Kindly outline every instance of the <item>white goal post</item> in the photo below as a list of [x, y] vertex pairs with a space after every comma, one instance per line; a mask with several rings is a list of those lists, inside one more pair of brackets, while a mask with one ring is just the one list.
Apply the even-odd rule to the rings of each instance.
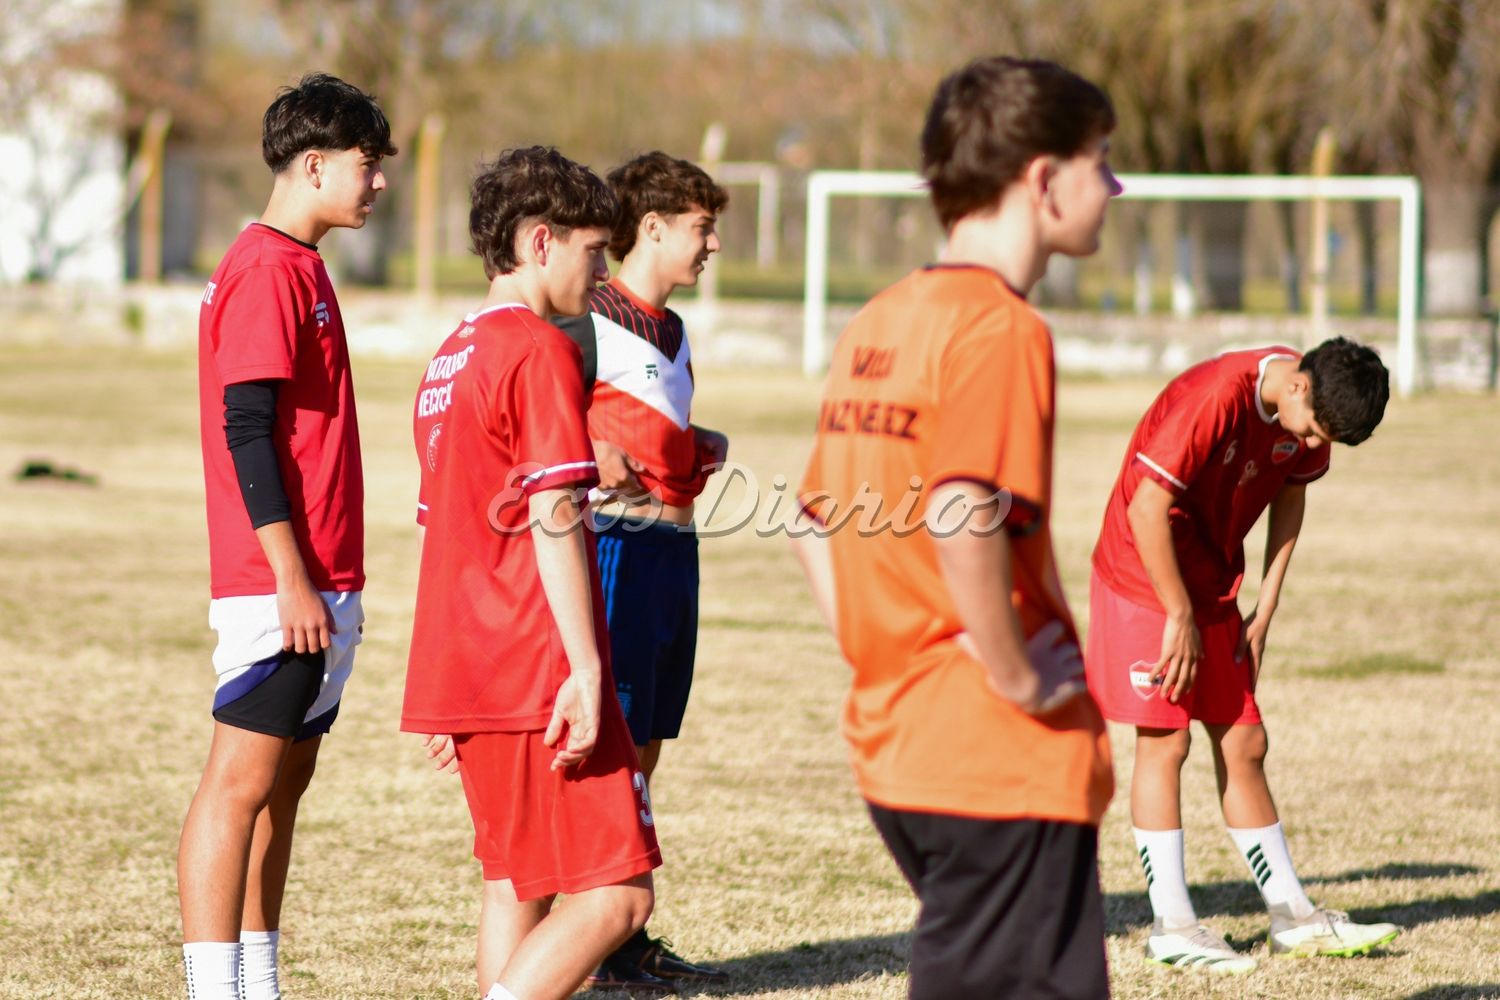
[[[1124, 175], [1117, 177], [1124, 188], [1121, 199], [1193, 201], [1285, 201], [1289, 200], [1398, 201], [1400, 208], [1398, 272], [1398, 341], [1394, 375], [1398, 395], [1408, 396], [1417, 388], [1418, 360], [1418, 281], [1421, 192], [1420, 183], [1413, 177], [1194, 175]], [[817, 171], [808, 180], [803, 350], [803, 371], [809, 375], [821, 374], [827, 362], [826, 321], [830, 201], [832, 197], [859, 195], [925, 197], [927, 193], [919, 174], [907, 172]]]

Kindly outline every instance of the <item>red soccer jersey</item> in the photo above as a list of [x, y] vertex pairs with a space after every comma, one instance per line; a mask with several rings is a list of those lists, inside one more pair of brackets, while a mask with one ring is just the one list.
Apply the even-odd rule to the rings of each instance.
[[597, 373], [587, 418], [591, 437], [616, 445], [645, 466], [638, 476], [641, 484], [665, 504], [687, 506], [703, 491], [709, 472], [703, 468], [707, 458], [689, 421], [694, 384], [690, 350], [681, 318], [672, 310], [657, 310], [633, 296], [617, 281], [595, 289], [587, 315], [558, 321], [573, 339], [593, 337], [597, 361]]
[[363, 482], [358, 430], [347, 344], [339, 308], [324, 264], [316, 249], [259, 223], [248, 226], [230, 247], [205, 290], [200, 309], [199, 374], [201, 440], [205, 474], [212, 594], [214, 598], [276, 593], [275, 578], [250, 522], [225, 436], [224, 386], [251, 381], [280, 380], [274, 438], [293, 527], [311, 582], [321, 591], [363, 590]]
[[1266, 411], [1260, 395], [1266, 366], [1273, 359], [1301, 360], [1291, 348], [1275, 347], [1224, 354], [1193, 367], [1169, 383], [1136, 426], [1105, 513], [1101, 535], [1093, 554], [1093, 565], [1109, 588], [1143, 606], [1163, 610], [1137, 552], [1126, 512], [1141, 479], [1150, 478], [1175, 496], [1169, 516], [1180, 571], [1196, 612], [1212, 621], [1237, 612], [1235, 600], [1245, 571], [1243, 541], [1259, 517], [1286, 483], [1305, 484], [1320, 478], [1329, 468], [1331, 447], [1308, 448], [1300, 439], [1281, 428], [1275, 414]]
[[[530, 532], [529, 494], [565, 486], [586, 489], [597, 482], [597, 469], [585, 421], [586, 402], [579, 349], [564, 334], [519, 304], [507, 304], [467, 316], [429, 363], [414, 404], [414, 440], [421, 469], [418, 521], [426, 525], [402, 718], [403, 730], [430, 733], [523, 731], [544, 728], [550, 719], [555, 693], [571, 670], [543, 589]], [[592, 532], [585, 532], [593, 594], [595, 635], [608, 672], [606, 618], [596, 573]]]

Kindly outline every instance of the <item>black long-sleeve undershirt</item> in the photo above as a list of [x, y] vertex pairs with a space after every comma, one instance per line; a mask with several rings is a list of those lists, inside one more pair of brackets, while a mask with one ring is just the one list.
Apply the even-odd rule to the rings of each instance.
[[253, 528], [291, 519], [290, 503], [284, 488], [272, 434], [275, 423], [279, 383], [269, 380], [231, 384], [224, 389], [226, 443], [233, 459], [242, 496]]

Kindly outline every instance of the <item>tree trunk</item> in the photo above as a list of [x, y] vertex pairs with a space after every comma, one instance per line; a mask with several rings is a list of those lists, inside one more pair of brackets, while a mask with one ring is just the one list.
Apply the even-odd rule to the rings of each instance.
[[1302, 263], [1297, 251], [1296, 216], [1296, 203], [1289, 201], [1276, 202], [1282, 238], [1282, 277], [1285, 291], [1288, 312], [1295, 314], [1301, 313], [1304, 307], [1302, 293]]
[[1424, 220], [1424, 301], [1427, 314], [1471, 316], [1481, 314], [1483, 307], [1483, 259], [1481, 244], [1487, 233], [1489, 220], [1485, 212], [1487, 201], [1481, 188], [1467, 185], [1433, 185], [1426, 189]]
[[1238, 311], [1243, 309], [1243, 291], [1245, 260], [1244, 249], [1248, 202], [1203, 202], [1196, 206], [1199, 215], [1202, 259], [1208, 308], [1215, 310]]

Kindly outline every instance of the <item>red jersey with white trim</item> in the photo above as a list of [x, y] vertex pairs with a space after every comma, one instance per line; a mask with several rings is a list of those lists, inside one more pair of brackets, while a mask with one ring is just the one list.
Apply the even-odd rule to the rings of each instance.
[[[414, 406], [414, 440], [421, 471], [418, 519], [425, 527], [402, 719], [403, 730], [428, 733], [526, 731], [547, 726], [556, 692], [571, 670], [542, 585], [530, 531], [529, 496], [541, 490], [576, 487], [582, 497], [598, 478], [584, 416], [586, 404], [579, 349], [559, 330], [517, 303], [471, 313], [443, 343], [425, 371]], [[585, 531], [599, 655], [608, 672], [607, 629], [591, 533]]]
[[593, 336], [597, 361], [597, 372], [588, 414], [590, 437], [616, 445], [645, 466], [637, 479], [663, 503], [686, 507], [702, 492], [710, 473], [703, 466], [709, 459], [689, 421], [694, 382], [689, 346], [681, 318], [671, 310], [658, 310], [638, 299], [616, 281], [594, 290], [587, 315], [558, 323], [575, 340]]
[[1305, 484], [1320, 478], [1329, 468], [1331, 447], [1312, 448], [1280, 426], [1275, 414], [1267, 412], [1260, 396], [1267, 363], [1276, 358], [1300, 362], [1300, 354], [1289, 347], [1273, 347], [1225, 354], [1192, 367], [1166, 386], [1136, 427], [1106, 509], [1101, 535], [1093, 554], [1093, 565], [1110, 589], [1144, 607], [1163, 610], [1137, 551], [1127, 516], [1128, 507], [1142, 478], [1150, 478], [1174, 496], [1169, 518], [1179, 568], [1196, 612], [1210, 621], [1237, 614], [1236, 597], [1245, 572], [1244, 538], [1286, 483]]
[[280, 381], [273, 437], [300, 552], [313, 585], [321, 591], [360, 591], [365, 585], [362, 463], [348, 351], [339, 307], [324, 264], [316, 248], [256, 222], [246, 227], [225, 254], [205, 290], [200, 308], [199, 351], [200, 431], [205, 477], [212, 597], [276, 594], [276, 581], [247, 512], [225, 436], [224, 387], [237, 383], [271, 380]]

